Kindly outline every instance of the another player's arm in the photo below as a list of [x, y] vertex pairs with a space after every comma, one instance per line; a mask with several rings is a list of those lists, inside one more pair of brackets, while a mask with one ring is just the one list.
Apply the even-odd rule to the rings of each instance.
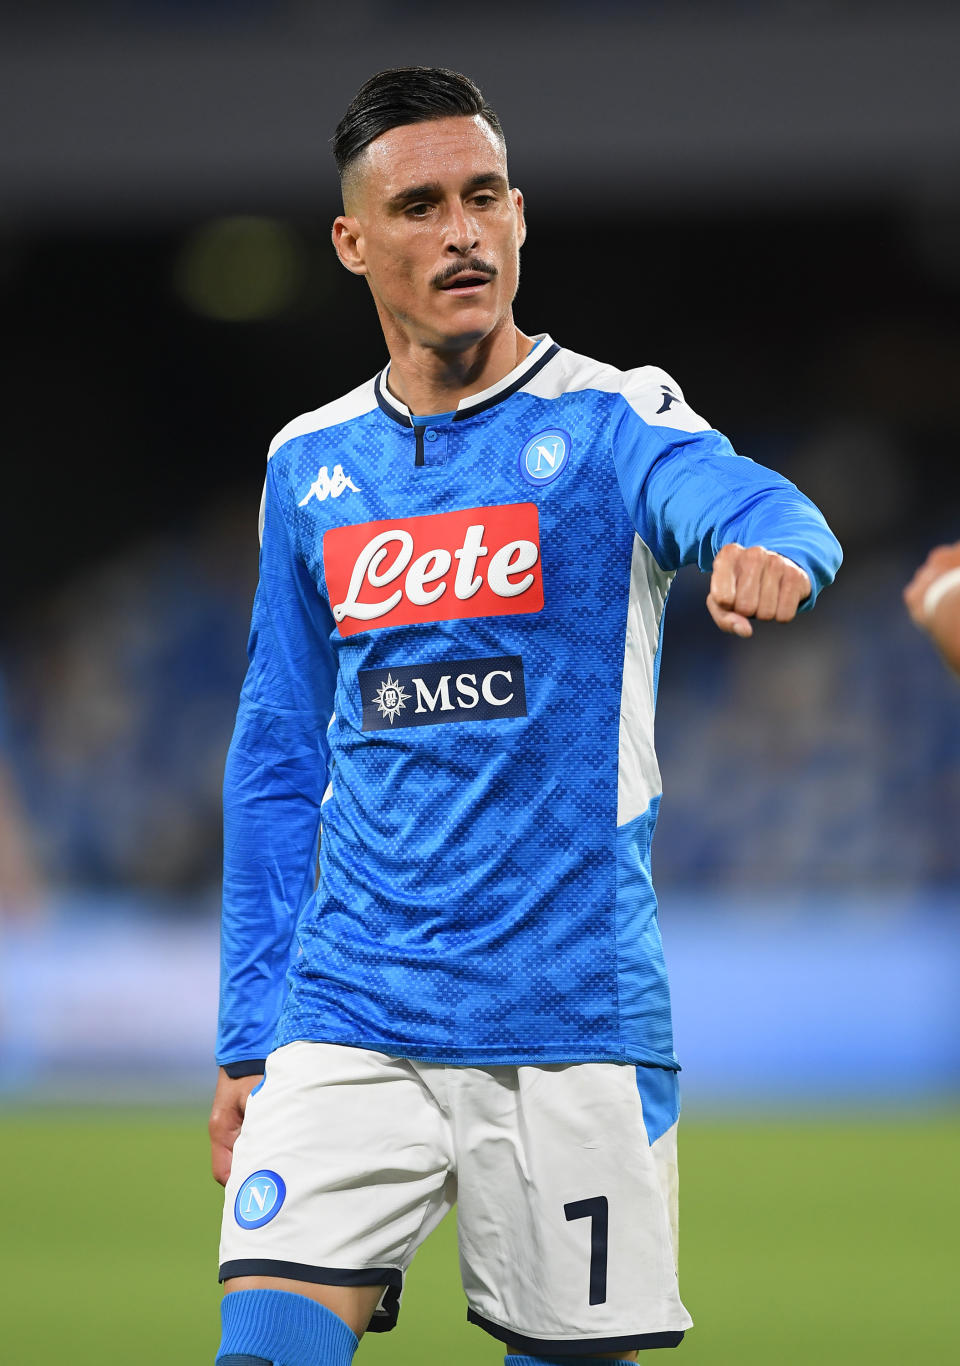
[[336, 665], [328, 640], [334, 625], [300, 556], [283, 505], [272, 461], [266, 479], [260, 573], [248, 647], [249, 661], [224, 777], [224, 871], [221, 931], [221, 980], [217, 1056], [220, 1070], [210, 1121], [213, 1174], [223, 1183], [229, 1174], [232, 1151], [250, 1092], [262, 1075], [282, 1006], [297, 917], [313, 889], [320, 816], [329, 755], [326, 732], [333, 705]]
[[[778, 473], [738, 456], [728, 441], [687, 407], [675, 383], [658, 371], [654, 382], [628, 393], [615, 430], [614, 449], [624, 497], [636, 529], [663, 568], [673, 570], [692, 562], [711, 575], [706, 605], [718, 628], [745, 638], [753, 634], [752, 620], [788, 621], [812, 606], [821, 588], [831, 583], [842, 557], [839, 545], [816, 506]], [[665, 394], [670, 397], [669, 418], [660, 417]]]
[[913, 621], [930, 636], [948, 666], [960, 676], [960, 541], [951, 545], [938, 546], [932, 550], [904, 590], [904, 600]]

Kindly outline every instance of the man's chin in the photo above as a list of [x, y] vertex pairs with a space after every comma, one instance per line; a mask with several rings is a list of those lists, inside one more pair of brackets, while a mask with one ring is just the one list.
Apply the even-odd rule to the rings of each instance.
[[472, 307], [463, 309], [458, 317], [438, 321], [433, 338], [427, 344], [437, 350], [462, 351], [478, 345], [510, 323], [510, 310], [494, 314], [489, 308]]

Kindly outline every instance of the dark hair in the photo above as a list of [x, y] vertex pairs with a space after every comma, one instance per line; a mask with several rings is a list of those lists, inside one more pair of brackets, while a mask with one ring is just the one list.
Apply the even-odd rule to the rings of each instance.
[[478, 87], [467, 77], [448, 68], [413, 66], [381, 71], [367, 80], [356, 93], [336, 129], [332, 140], [334, 154], [341, 180], [349, 167], [371, 142], [384, 133], [399, 126], [458, 116], [482, 116], [500, 140], [505, 141], [498, 115], [487, 103]]

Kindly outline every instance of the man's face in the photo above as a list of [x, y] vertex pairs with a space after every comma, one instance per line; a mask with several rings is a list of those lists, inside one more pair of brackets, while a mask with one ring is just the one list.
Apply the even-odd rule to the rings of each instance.
[[345, 212], [334, 224], [334, 242], [343, 263], [354, 273], [366, 275], [388, 337], [394, 327], [416, 343], [440, 349], [463, 349], [487, 337], [510, 312], [519, 277], [519, 248], [525, 237], [521, 194], [509, 187], [504, 146], [481, 117], [455, 117], [398, 127], [378, 137], [362, 154], [345, 183]]

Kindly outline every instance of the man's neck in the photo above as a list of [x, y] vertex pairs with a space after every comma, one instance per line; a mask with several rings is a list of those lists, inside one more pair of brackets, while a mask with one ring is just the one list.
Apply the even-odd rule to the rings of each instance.
[[511, 318], [481, 341], [462, 350], [443, 351], [416, 343], [403, 335], [386, 336], [391, 359], [388, 381], [389, 390], [415, 415], [425, 415], [454, 411], [461, 401], [494, 385], [512, 371], [530, 352], [535, 342], [516, 328]]

